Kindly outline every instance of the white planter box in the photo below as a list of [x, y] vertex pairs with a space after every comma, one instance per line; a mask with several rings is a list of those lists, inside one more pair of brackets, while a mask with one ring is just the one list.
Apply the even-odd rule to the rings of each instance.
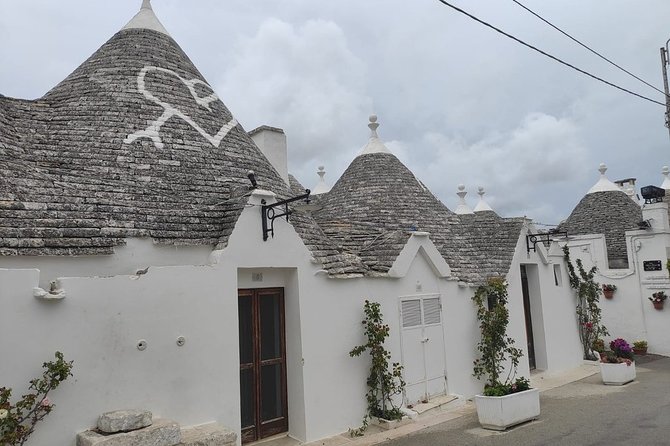
[[636, 376], [635, 362], [633, 362], [629, 365], [622, 363], [618, 364], [604, 363], [600, 362], [600, 369], [602, 380], [605, 385], [621, 385], [626, 384], [634, 380]]
[[526, 391], [516, 393], [500, 397], [479, 395], [475, 396], [475, 403], [480, 424], [487, 429], [500, 430], [504, 430], [509, 427], [531, 420], [536, 419], [540, 414], [539, 389], [531, 389]]

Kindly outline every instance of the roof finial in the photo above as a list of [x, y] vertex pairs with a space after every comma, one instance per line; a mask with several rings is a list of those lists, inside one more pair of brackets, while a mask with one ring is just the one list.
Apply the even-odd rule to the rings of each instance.
[[662, 182], [661, 188], [668, 190], [670, 190], [670, 169], [668, 166], [664, 166], [662, 170], [662, 173], [664, 177], [663, 184]]
[[586, 193], [588, 194], [598, 192], [612, 191], [616, 191], [623, 192], [617, 185], [608, 179], [605, 175], [608, 169], [604, 163], [600, 163], [599, 167], [599, 171], [601, 175], [599, 181]]
[[602, 176], [604, 177], [607, 170], [608, 169], [605, 163], [600, 163], [599, 168], [600, 169], [598, 169]]
[[326, 172], [324, 166], [319, 166], [317, 173], [319, 176], [319, 181], [312, 189], [311, 195], [317, 195], [325, 193], [330, 191], [331, 186], [327, 185], [324, 178]]
[[474, 207], [474, 212], [490, 211], [494, 211], [484, 199], [485, 191], [484, 187], [480, 186], [478, 188], [478, 194], [480, 197], [479, 201], [475, 208]]
[[373, 114], [369, 116], [369, 122], [368, 126], [371, 130], [371, 138], [378, 138], [378, 135], [376, 131], [380, 124], [376, 122], [378, 118], [376, 114]]
[[370, 138], [368, 142], [362, 149], [359, 155], [375, 153], [392, 153], [384, 144], [380, 139], [377, 133], [377, 130], [380, 124], [377, 121], [377, 114], [373, 114], [369, 116], [369, 122], [368, 127], [370, 128], [371, 132]]
[[160, 22], [156, 16], [152, 8], [151, 1], [149, 0], [143, 0], [140, 10], [123, 29], [148, 29], [160, 32], [166, 35], [170, 35]]
[[460, 197], [460, 202], [455, 211], [455, 213], [460, 215], [467, 214], [473, 214], [473, 212], [468, 206], [465, 200], [467, 193], [465, 190], [465, 185], [459, 183], [457, 195]]

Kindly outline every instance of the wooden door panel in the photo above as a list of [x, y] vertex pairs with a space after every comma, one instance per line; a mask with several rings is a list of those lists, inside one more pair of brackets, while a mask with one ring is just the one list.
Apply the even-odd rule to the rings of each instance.
[[286, 361], [283, 289], [239, 290], [240, 350], [240, 377], [241, 399], [242, 444], [268, 437], [288, 430], [287, 390], [286, 381]]

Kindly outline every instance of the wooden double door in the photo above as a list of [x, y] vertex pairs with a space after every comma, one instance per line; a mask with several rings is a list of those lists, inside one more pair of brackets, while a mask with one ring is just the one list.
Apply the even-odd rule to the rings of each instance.
[[284, 298], [283, 288], [266, 288], [264, 289], [238, 289], [240, 373], [241, 409], [241, 431], [242, 443], [247, 443], [288, 431], [285, 329]]

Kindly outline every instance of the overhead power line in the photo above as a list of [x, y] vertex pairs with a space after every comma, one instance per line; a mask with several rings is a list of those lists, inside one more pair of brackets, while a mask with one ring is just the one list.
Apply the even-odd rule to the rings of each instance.
[[601, 54], [561, 29], [538, 14], [518, 1], [516, 0], [511, 0], [519, 6], [527, 11], [536, 17], [561, 33], [581, 46], [617, 68], [662, 94], [665, 95], [665, 92], [637, 76]]
[[634, 92], [590, 73], [573, 65], [534, 46], [498, 28], [455, 6], [445, 0], [436, 0], [439, 2], [461, 13], [483, 25], [545, 56], [559, 63], [575, 70], [598, 81], [639, 98], [665, 107], [666, 104]]

